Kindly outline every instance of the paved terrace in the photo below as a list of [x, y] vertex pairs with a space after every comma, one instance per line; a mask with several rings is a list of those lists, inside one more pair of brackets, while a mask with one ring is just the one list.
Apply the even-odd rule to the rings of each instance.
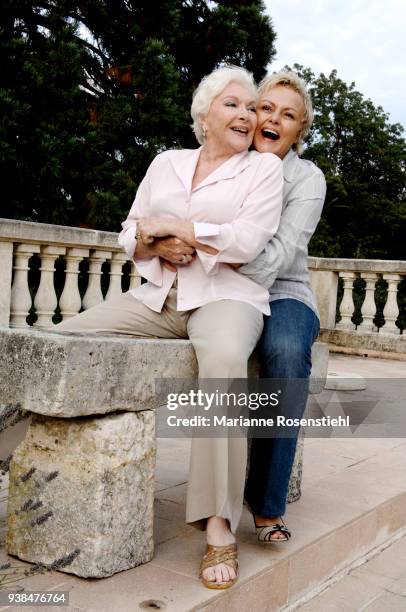
[[[150, 609], [180, 612], [192, 610], [229, 611], [298, 609], [317, 612], [354, 610], [367, 612], [405, 610], [406, 520], [406, 438], [375, 439], [343, 438], [325, 439], [308, 438], [305, 442], [302, 499], [288, 506], [285, 518], [294, 535], [287, 544], [265, 546], [256, 543], [250, 516], [245, 508], [238, 533], [241, 569], [239, 581], [232, 589], [222, 592], [205, 589], [197, 578], [197, 570], [204, 548], [202, 533], [184, 524], [185, 498], [188, 464], [188, 443], [181, 440], [159, 440], [156, 476], [155, 531], [156, 550], [153, 562], [105, 579], [83, 579], [56, 572], [21, 579], [14, 585], [30, 590], [67, 590], [70, 594], [69, 610], [77, 612], [123, 612]], [[356, 357], [331, 354], [328, 370], [357, 373], [367, 378], [406, 378], [405, 361]], [[31, 565], [7, 556], [1, 547], [0, 564], [10, 561], [14, 567], [29, 569]], [[1, 509], [1, 541], [4, 541], [5, 502]], [[25, 610], [38, 610], [26, 606]]]

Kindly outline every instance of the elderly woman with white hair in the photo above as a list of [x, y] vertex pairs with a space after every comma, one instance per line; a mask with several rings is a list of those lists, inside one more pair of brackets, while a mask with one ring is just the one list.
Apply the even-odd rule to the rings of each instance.
[[[287, 416], [299, 418], [303, 415], [308, 395], [308, 384], [311, 368], [311, 347], [319, 331], [319, 319], [316, 302], [310, 286], [307, 264], [308, 245], [320, 218], [326, 192], [326, 183], [322, 172], [311, 161], [300, 159], [304, 139], [312, 125], [313, 113], [311, 98], [303, 80], [293, 71], [282, 71], [265, 78], [260, 85], [257, 112], [258, 120], [253, 144], [258, 153], [272, 152], [282, 160], [284, 180], [282, 213], [278, 230], [261, 254], [251, 262], [239, 268], [239, 272], [268, 289], [272, 315], [264, 318], [264, 328], [259, 347], [262, 378], [285, 381], [284, 393], [280, 395], [278, 412]], [[288, 540], [291, 535], [282, 518], [285, 511], [288, 488], [297, 440], [295, 432], [291, 431], [287, 437], [260, 437], [251, 439], [250, 464], [245, 491], [245, 497], [252, 511], [259, 541], [265, 543], [279, 543]], [[154, 245], [154, 253], [170, 262], [186, 253], [190, 256], [188, 245], [175, 238], [169, 238]], [[148, 256], [146, 248], [139, 256]]]
[[[118, 240], [129, 256], [134, 258], [140, 274], [148, 281], [139, 287], [90, 309], [58, 325], [56, 331], [73, 333], [78, 332], [118, 333], [139, 337], [190, 338], [195, 350], [201, 379], [231, 379], [247, 377], [247, 361], [262, 332], [264, 316], [270, 313], [268, 290], [227, 264], [250, 262], [261, 252], [277, 230], [281, 210], [283, 181], [281, 160], [275, 155], [249, 151], [257, 122], [256, 112], [257, 90], [251, 74], [241, 68], [229, 66], [217, 69], [201, 81], [194, 95], [191, 112], [194, 130], [201, 147], [193, 150], [171, 150], [160, 154], [154, 159], [138, 189], [135, 200]], [[228, 438], [193, 438], [187, 501], [187, 522], [205, 522], [207, 529], [207, 551], [201, 566], [201, 580], [208, 588], [227, 588], [235, 582], [238, 571], [237, 550], [234, 534], [242, 512], [246, 459], [246, 440], [241, 437]], [[189, 245], [186, 251], [173, 260], [178, 266], [169, 270], [155, 254], [139, 260], [137, 252], [144, 245], [154, 245], [159, 237], [175, 236]]]

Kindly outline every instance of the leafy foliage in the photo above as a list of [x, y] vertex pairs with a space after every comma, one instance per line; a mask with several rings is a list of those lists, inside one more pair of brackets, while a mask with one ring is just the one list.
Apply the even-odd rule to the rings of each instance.
[[[190, 124], [189, 108], [193, 90], [203, 76], [225, 61], [248, 67], [259, 81], [274, 55], [275, 32], [260, 0], [224, 0], [216, 3], [203, 0], [172, 0], [141, 2], [133, 0], [83, 0], [79, 2], [5, 0], [0, 19], [0, 58], [3, 68], [0, 79], [0, 161], [4, 196], [0, 216], [45, 222], [116, 230], [127, 212], [145, 170], [157, 152], [171, 147], [196, 147]], [[309, 68], [293, 66], [309, 84], [317, 113], [304, 156], [314, 161], [326, 174], [328, 190], [323, 216], [309, 249], [311, 254], [322, 256], [404, 259], [403, 236], [405, 232], [405, 142], [400, 124], [391, 125], [385, 112], [337, 76], [337, 72], [316, 77]]]
[[294, 68], [308, 82], [315, 108], [315, 119], [304, 156], [317, 164], [325, 174], [328, 186], [328, 190], [322, 219], [310, 245], [311, 255], [356, 258], [405, 259], [404, 239], [406, 226], [406, 144], [402, 134], [404, 129], [398, 124], [390, 124], [388, 115], [355, 89], [355, 83], [348, 85], [339, 78], [335, 69], [328, 77], [321, 73], [318, 78], [308, 69], [295, 64]]
[[197, 146], [190, 128], [189, 109], [193, 90], [202, 77], [223, 62], [232, 62], [252, 70], [257, 80], [264, 75], [266, 65], [273, 57], [275, 35], [261, 0], [247, 0], [214, 2], [170, 0], [141, 2], [133, 0], [86, 0], [78, 2], [5, 0], [0, 20], [0, 58], [3, 69], [0, 75], [0, 158], [3, 189], [7, 194], [2, 203], [0, 216], [44, 222], [117, 230], [130, 205], [145, 170], [156, 153], [166, 148]]

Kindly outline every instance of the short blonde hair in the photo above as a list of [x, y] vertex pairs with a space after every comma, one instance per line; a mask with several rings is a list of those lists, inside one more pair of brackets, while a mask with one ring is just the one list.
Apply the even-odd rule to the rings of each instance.
[[309, 132], [314, 118], [314, 112], [311, 98], [305, 82], [295, 71], [280, 71], [265, 77], [261, 82], [259, 86], [259, 96], [261, 96], [271, 89], [279, 85], [285, 86], [290, 88], [299, 94], [303, 100], [305, 112], [301, 130], [300, 129], [299, 140], [292, 147], [299, 155], [303, 150], [303, 141]]
[[235, 82], [245, 87], [252, 92], [253, 98], [256, 101], [258, 97], [257, 87], [254, 80], [253, 75], [244, 68], [232, 65], [227, 65], [216, 69], [203, 78], [194, 92], [191, 108], [191, 114], [193, 121], [192, 128], [199, 144], [204, 144], [204, 135], [200, 119], [208, 114], [211, 105], [213, 101], [225, 88], [230, 82]]

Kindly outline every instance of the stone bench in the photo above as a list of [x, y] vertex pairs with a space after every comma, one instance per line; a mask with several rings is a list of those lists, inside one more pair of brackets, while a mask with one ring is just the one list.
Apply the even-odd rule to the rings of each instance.
[[[94, 335], [69, 335], [3, 328], [0, 332], [0, 403], [18, 406], [33, 413], [26, 438], [14, 451], [10, 469], [7, 546], [8, 553], [30, 562], [52, 564], [55, 560], [68, 559], [69, 563], [60, 563], [58, 569], [84, 577], [104, 577], [149, 561], [153, 555], [153, 514], [155, 450], [155, 380], [165, 378], [197, 379], [197, 364], [193, 348], [188, 340], [137, 339]], [[317, 342], [313, 348], [312, 393], [320, 393], [327, 373], [328, 348]], [[300, 442], [297, 450], [289, 496], [289, 502], [300, 496], [302, 446]], [[254, 354], [249, 363], [250, 376], [258, 375], [258, 364]]]

